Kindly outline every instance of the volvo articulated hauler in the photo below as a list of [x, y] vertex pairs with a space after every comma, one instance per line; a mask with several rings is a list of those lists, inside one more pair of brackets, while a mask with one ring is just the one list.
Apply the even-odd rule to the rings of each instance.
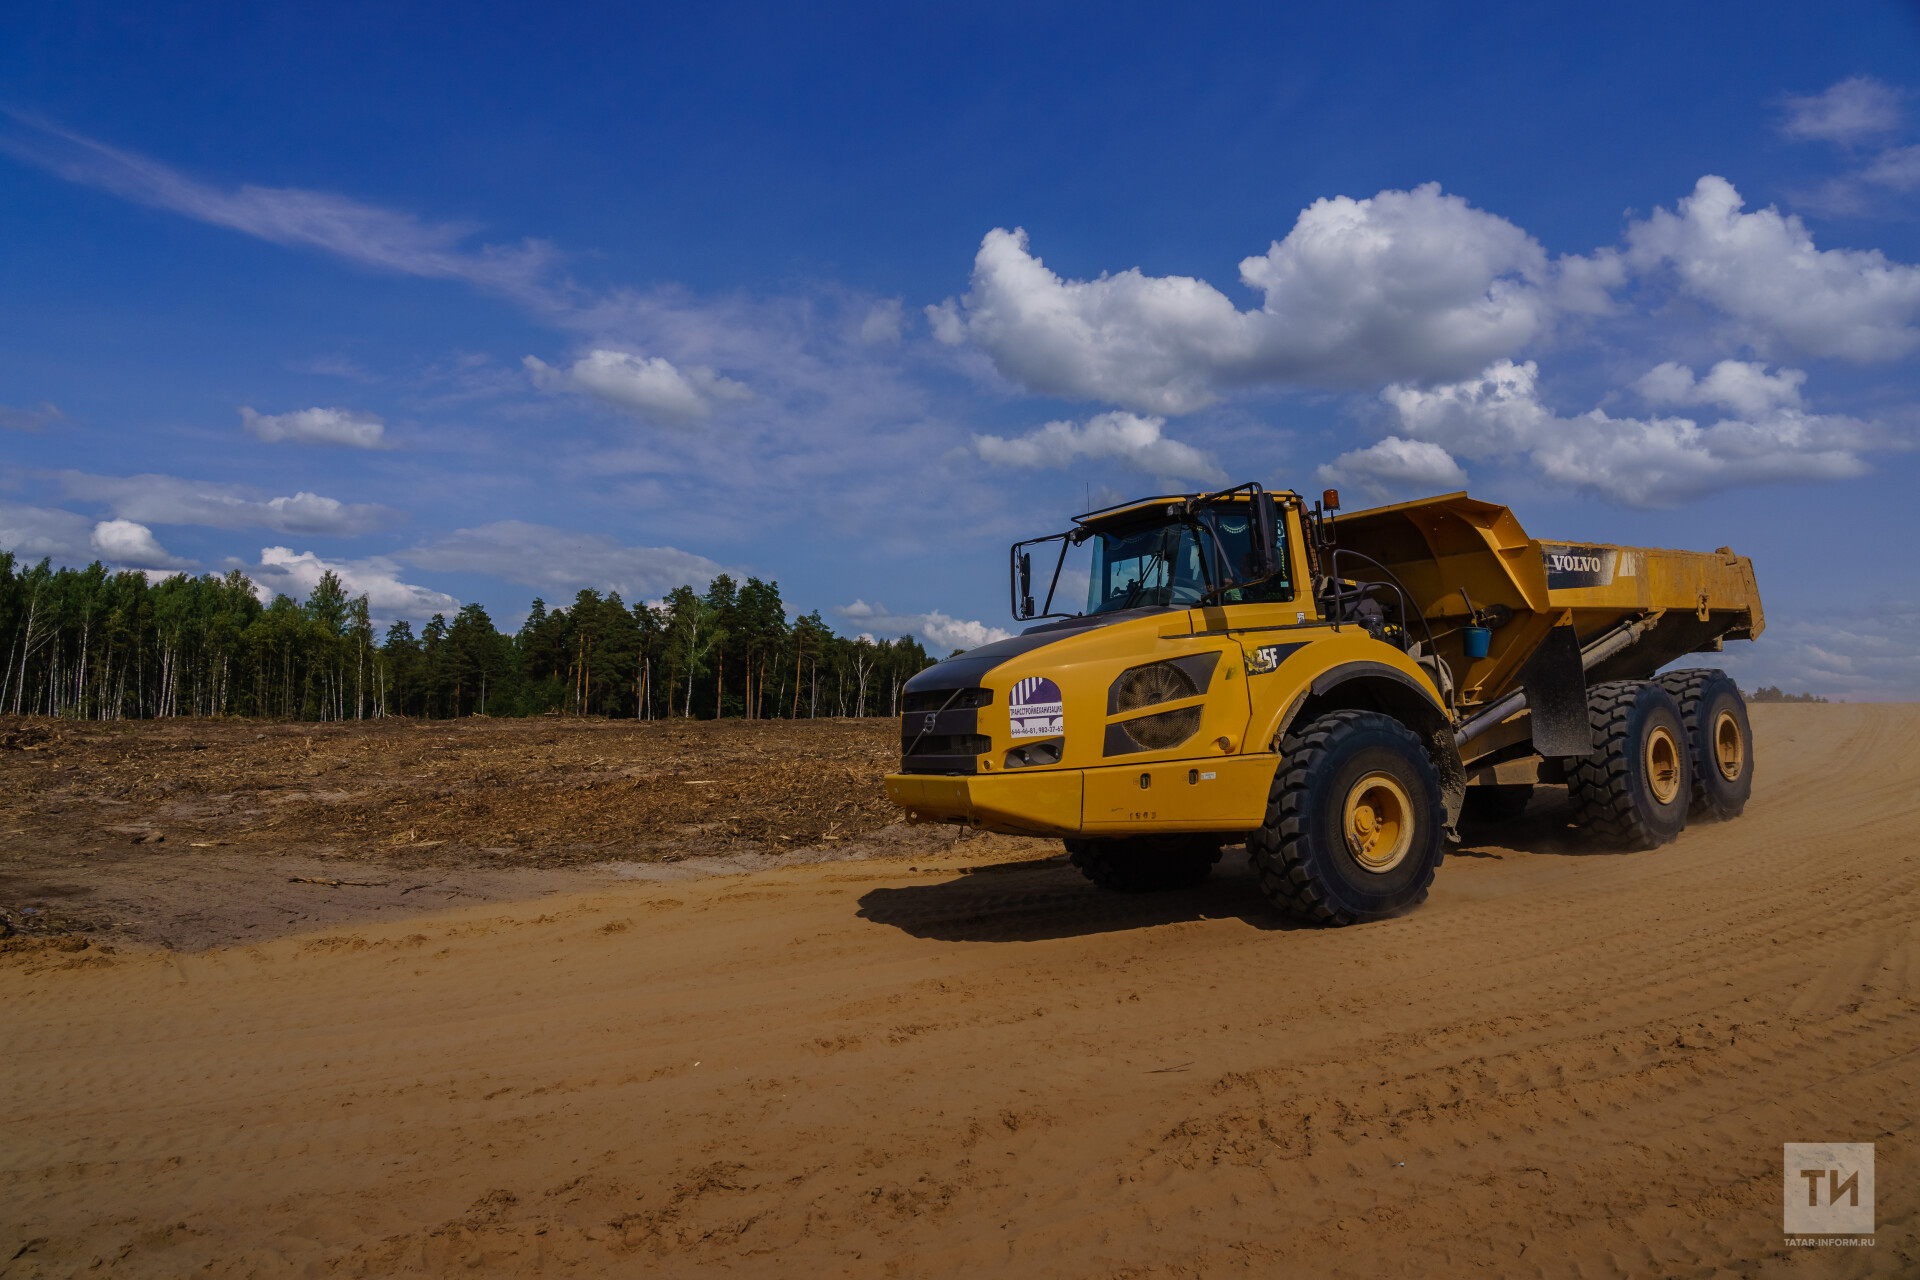
[[[1299, 495], [1245, 484], [1213, 494], [1154, 497], [1076, 517], [1070, 530], [1011, 549], [1015, 616], [1049, 621], [929, 667], [905, 686], [901, 770], [885, 786], [910, 821], [1063, 838], [1075, 864], [1100, 887], [1137, 892], [1197, 884], [1228, 844], [1245, 842], [1266, 896], [1292, 915], [1333, 925], [1385, 917], [1422, 902], [1457, 822], [1517, 817], [1537, 784], [1566, 784], [1576, 822], [1604, 841], [1644, 849], [1675, 839], [1690, 815], [1737, 816], [1750, 793], [1753, 763], [1747, 714], [1737, 686], [1719, 670], [1656, 671], [1679, 657], [1760, 635], [1763, 616], [1751, 563], [1724, 547], [1712, 554], [1534, 540], [1507, 508], [1459, 493], [1341, 515], [1333, 490], [1310, 509]], [[1055, 600], [1068, 547], [1088, 548], [1090, 581], [1084, 611], [1069, 613]]]

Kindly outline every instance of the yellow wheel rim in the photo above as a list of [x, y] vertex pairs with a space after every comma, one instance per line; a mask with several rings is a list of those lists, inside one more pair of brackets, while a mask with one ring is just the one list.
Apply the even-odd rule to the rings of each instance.
[[1646, 779], [1657, 803], [1664, 805], [1672, 803], [1679, 793], [1682, 775], [1680, 750], [1672, 733], [1663, 726], [1656, 726], [1648, 733], [1645, 751]]
[[1714, 744], [1717, 767], [1724, 778], [1730, 782], [1738, 781], [1744, 771], [1745, 759], [1744, 739], [1737, 720], [1731, 712], [1723, 711], [1718, 715], [1714, 728]]
[[1407, 792], [1397, 779], [1385, 772], [1373, 772], [1359, 779], [1349, 790], [1343, 810], [1343, 831], [1349, 851], [1362, 868], [1373, 873], [1384, 873], [1399, 865], [1411, 850], [1413, 833], [1413, 807]]

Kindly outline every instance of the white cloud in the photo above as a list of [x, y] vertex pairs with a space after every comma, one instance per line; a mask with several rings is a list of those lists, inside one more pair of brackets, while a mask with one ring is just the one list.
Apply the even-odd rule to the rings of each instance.
[[1426, 494], [1457, 491], [1467, 486], [1467, 474], [1447, 451], [1431, 441], [1407, 440], [1390, 436], [1369, 447], [1340, 455], [1332, 464], [1319, 467], [1318, 480], [1327, 486], [1355, 485], [1382, 501], [1395, 492], [1416, 491]]
[[541, 282], [555, 258], [551, 247], [531, 239], [518, 246], [486, 246], [476, 252], [458, 247], [476, 228], [462, 223], [424, 224], [415, 216], [366, 205], [332, 193], [244, 186], [232, 192], [211, 188], [151, 159], [112, 147], [8, 110], [11, 130], [0, 134], [0, 151], [51, 171], [69, 181], [105, 190], [126, 200], [166, 210], [282, 245], [314, 248], [373, 267], [417, 276], [461, 280], [533, 301], [549, 301]]
[[1801, 370], [1785, 369], [1776, 374], [1767, 374], [1763, 364], [1725, 359], [1714, 366], [1706, 377], [1696, 380], [1692, 370], [1673, 362], [1662, 363], [1632, 384], [1650, 404], [1715, 405], [1741, 415], [1758, 416], [1778, 407], [1801, 407], [1800, 389], [1807, 376]]
[[177, 571], [192, 568], [195, 562], [175, 557], [162, 547], [150, 529], [143, 525], [123, 518], [96, 523], [90, 537], [91, 548], [107, 563], [124, 568]]
[[385, 448], [383, 419], [375, 414], [338, 408], [315, 407], [279, 415], [262, 415], [246, 405], [239, 409], [245, 430], [264, 441], [333, 444], [366, 449]]
[[1688, 417], [1617, 418], [1598, 408], [1572, 418], [1559, 417], [1538, 399], [1536, 365], [1500, 360], [1475, 379], [1431, 388], [1390, 385], [1381, 395], [1398, 421], [1397, 438], [1430, 442], [1460, 457], [1527, 462], [1547, 479], [1633, 507], [1665, 507], [1717, 490], [1772, 482], [1846, 478], [1866, 471], [1858, 451], [1887, 443], [1874, 427], [1847, 417], [1809, 413], [1798, 405], [1798, 370], [1767, 376], [1759, 366], [1717, 367], [1702, 381], [1680, 367], [1656, 369], [1656, 394], [1682, 393], [1696, 402], [1756, 406], [1758, 411], [1704, 425]]
[[301, 601], [309, 596], [325, 571], [331, 570], [339, 577], [349, 596], [367, 595], [371, 614], [382, 619], [398, 617], [416, 619], [457, 610], [461, 602], [453, 596], [400, 580], [400, 566], [387, 556], [344, 561], [327, 561], [311, 551], [298, 553], [282, 546], [262, 547], [259, 563], [244, 568], [265, 599], [277, 591]]
[[976, 621], [957, 619], [938, 610], [920, 614], [894, 614], [882, 604], [856, 599], [851, 605], [834, 607], [833, 612], [849, 624], [861, 628], [865, 634], [892, 637], [911, 634], [920, 636], [932, 654], [942, 656], [955, 649], [970, 649], [1010, 637], [1011, 632]]
[[256, 490], [153, 474], [114, 478], [66, 470], [56, 476], [67, 497], [107, 504], [115, 517], [147, 524], [186, 524], [228, 529], [263, 528], [294, 534], [349, 536], [367, 532], [390, 523], [396, 513], [376, 504], [351, 504], [305, 491], [289, 496], [261, 498]]
[[1903, 118], [1900, 92], [1869, 76], [1855, 76], [1839, 81], [1820, 94], [1785, 98], [1787, 113], [1780, 130], [1788, 139], [1815, 140], [1848, 144], [1882, 136], [1899, 128]]
[[676, 423], [689, 423], [710, 417], [716, 400], [742, 401], [753, 398], [750, 389], [701, 365], [680, 369], [664, 358], [641, 356], [614, 350], [594, 349], [566, 370], [557, 369], [530, 355], [522, 361], [536, 385], [543, 389], [587, 394], [616, 407], [652, 419]]
[[456, 530], [451, 534], [397, 553], [402, 560], [415, 566], [439, 571], [480, 573], [554, 593], [558, 599], [583, 588], [618, 592], [628, 601], [659, 598], [678, 585], [705, 586], [723, 567], [707, 558], [668, 547], [627, 546], [606, 535], [581, 533], [514, 520]]
[[1810, 354], [1866, 362], [1898, 359], [1920, 344], [1920, 332], [1911, 324], [1920, 310], [1920, 268], [1890, 261], [1879, 250], [1818, 250], [1801, 220], [1770, 208], [1744, 214], [1742, 197], [1727, 180], [1710, 175], [1700, 178], [1692, 195], [1678, 202], [1677, 213], [1657, 208], [1648, 219], [1629, 226], [1626, 262], [1643, 274], [1665, 266], [1674, 272], [1682, 291], [1710, 303], [1737, 323], [1742, 337], [1763, 353], [1782, 343]]
[[0, 550], [12, 551], [20, 562], [26, 563], [48, 558], [60, 563], [77, 565], [86, 563], [91, 557], [91, 521], [84, 516], [68, 511], [27, 505], [0, 503]]
[[1170, 478], [1187, 478], [1216, 483], [1225, 479], [1215, 459], [1191, 446], [1163, 436], [1164, 419], [1117, 411], [1096, 415], [1078, 427], [1068, 421], [1051, 421], [1028, 435], [1008, 440], [995, 435], [975, 435], [972, 441], [980, 457], [990, 464], [1029, 468], [1064, 468], [1081, 458], [1118, 460], [1135, 470]]
[[81, 566], [97, 559], [114, 568], [174, 572], [192, 568], [195, 562], [169, 554], [145, 525], [119, 519], [96, 522], [70, 511], [32, 506], [0, 503], [0, 550], [12, 551], [23, 564], [49, 558], [58, 564]]
[[988, 352], [1003, 375], [1042, 393], [1107, 401], [1164, 414], [1187, 413], [1209, 404], [1227, 386], [1260, 382], [1350, 388], [1394, 378], [1418, 380], [1460, 376], [1541, 336], [1558, 310], [1606, 310], [1605, 288], [1619, 278], [1613, 258], [1550, 260], [1523, 230], [1429, 184], [1410, 191], [1384, 191], [1368, 199], [1322, 198], [1302, 212], [1286, 238], [1239, 264], [1242, 283], [1265, 296], [1261, 308], [1243, 312], [1211, 284], [1188, 276], [1149, 277], [1135, 268], [1090, 280], [1063, 280], [1030, 252], [1024, 230], [993, 229], [982, 241], [968, 294], [926, 310], [936, 338], [951, 344], [970, 339]]

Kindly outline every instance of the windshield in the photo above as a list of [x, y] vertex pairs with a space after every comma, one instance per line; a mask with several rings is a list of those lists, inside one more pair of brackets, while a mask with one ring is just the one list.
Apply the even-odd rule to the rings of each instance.
[[[1215, 540], [1202, 531], [1197, 542], [1194, 527], [1177, 522], [1095, 535], [1093, 539], [1087, 614], [1096, 614], [1137, 607], [1197, 605], [1209, 587], [1208, 576], [1201, 571], [1201, 543], [1212, 544]], [[1249, 550], [1249, 522], [1243, 510], [1216, 510], [1209, 520], [1218, 536], [1218, 548], [1209, 566], [1214, 581], [1242, 573]], [[1281, 575], [1251, 587], [1230, 589], [1221, 599], [1226, 603], [1290, 601], [1293, 597], [1283, 520], [1276, 522], [1276, 544], [1280, 549]], [[1223, 576], [1220, 555], [1229, 567]]]

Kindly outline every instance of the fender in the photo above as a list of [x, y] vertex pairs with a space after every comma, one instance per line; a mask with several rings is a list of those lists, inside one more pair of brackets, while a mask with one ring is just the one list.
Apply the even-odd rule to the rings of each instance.
[[1296, 692], [1287, 698], [1274, 720], [1247, 734], [1246, 743], [1276, 744], [1302, 712], [1324, 702], [1342, 686], [1384, 682], [1392, 687], [1401, 699], [1415, 700], [1430, 724], [1413, 726], [1424, 734], [1435, 723], [1446, 726], [1451, 720], [1448, 712], [1425, 672], [1410, 659], [1390, 649], [1379, 658], [1337, 661], [1308, 676], [1315, 645], [1299, 653], [1293, 661], [1283, 663], [1278, 675], [1294, 677], [1294, 668], [1303, 668], [1297, 677]]

